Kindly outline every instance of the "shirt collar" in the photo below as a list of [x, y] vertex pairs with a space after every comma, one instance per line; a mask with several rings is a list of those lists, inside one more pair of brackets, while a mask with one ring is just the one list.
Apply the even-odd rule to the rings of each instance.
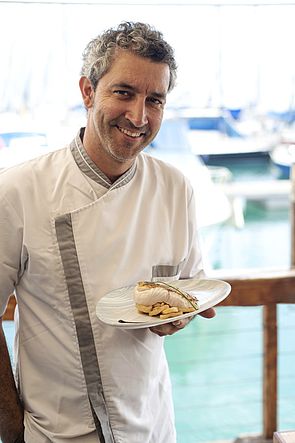
[[136, 171], [136, 162], [134, 162], [132, 166], [113, 183], [110, 180], [97, 166], [91, 159], [87, 153], [84, 147], [82, 142], [84, 134], [85, 128], [81, 128], [77, 135], [70, 145], [70, 148], [75, 161], [78, 166], [83, 173], [96, 182], [107, 189], [112, 188], [112, 189], [121, 187], [128, 183], [133, 177]]

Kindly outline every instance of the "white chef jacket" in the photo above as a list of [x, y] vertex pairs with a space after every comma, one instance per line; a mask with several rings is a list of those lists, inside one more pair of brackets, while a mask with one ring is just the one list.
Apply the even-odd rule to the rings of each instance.
[[163, 345], [163, 339], [147, 329], [131, 330], [118, 329], [99, 322], [95, 312], [96, 304], [103, 295], [116, 288], [135, 284], [138, 280], [192, 278], [202, 274], [202, 266], [196, 228], [194, 199], [192, 189], [186, 178], [175, 168], [141, 152], [131, 168], [112, 185], [108, 179], [89, 158], [82, 144], [83, 129], [68, 147], [6, 170], [0, 174], [0, 315], [4, 312], [10, 294], [15, 291], [18, 303], [19, 320], [17, 324], [16, 373], [18, 388], [25, 407], [25, 443], [95, 443], [172, 443], [176, 442], [170, 380]]

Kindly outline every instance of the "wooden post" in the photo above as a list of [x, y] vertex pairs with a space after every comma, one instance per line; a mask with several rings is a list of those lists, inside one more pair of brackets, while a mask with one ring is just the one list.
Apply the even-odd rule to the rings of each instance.
[[[277, 334], [277, 305], [274, 303], [263, 306], [263, 326], [264, 348], [263, 375], [263, 437], [270, 440], [277, 429], [277, 374], [278, 357]], [[295, 269], [295, 165], [293, 164], [291, 168], [290, 178], [291, 180], [290, 207], [290, 222], [291, 252], [291, 268]]]
[[263, 370], [263, 437], [266, 439], [272, 439], [274, 433], [277, 429], [277, 306], [276, 303], [263, 306], [263, 329], [264, 347]]
[[[263, 307], [263, 326], [264, 348], [263, 373], [263, 437], [270, 440], [277, 429], [277, 374], [278, 357], [277, 334], [277, 304], [268, 304]], [[290, 178], [291, 180], [290, 207], [290, 214], [291, 262], [291, 268], [295, 269], [295, 165], [293, 164], [291, 168]]]
[[5, 314], [4, 312], [3, 320], [13, 320], [14, 318], [14, 312], [16, 304], [16, 300], [13, 294], [10, 297], [8, 305]]

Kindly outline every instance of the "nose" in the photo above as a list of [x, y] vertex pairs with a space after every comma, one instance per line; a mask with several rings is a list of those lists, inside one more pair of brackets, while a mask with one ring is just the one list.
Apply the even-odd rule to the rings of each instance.
[[146, 106], [145, 100], [140, 98], [134, 98], [129, 104], [127, 111], [125, 112], [125, 116], [134, 126], [139, 128], [147, 124], [148, 122]]

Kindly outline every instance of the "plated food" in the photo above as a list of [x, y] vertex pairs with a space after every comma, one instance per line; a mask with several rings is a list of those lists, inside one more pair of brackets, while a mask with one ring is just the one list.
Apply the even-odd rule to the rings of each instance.
[[[231, 288], [227, 282], [215, 279], [185, 279], [161, 282], [140, 282], [134, 285], [122, 287], [110, 291], [98, 300], [96, 307], [96, 314], [99, 320], [104, 323], [111, 326], [122, 329], [136, 329], [147, 328], [175, 321], [175, 317], [181, 319], [197, 315], [205, 310], [218, 304], [229, 295]], [[160, 315], [168, 315], [163, 313], [166, 308], [162, 309], [157, 315], [148, 315], [152, 310], [163, 306], [154, 306], [158, 303], [162, 303], [178, 309], [177, 312], [170, 312], [168, 318], [160, 318]], [[137, 304], [145, 306], [148, 312], [139, 311]], [[189, 308], [189, 312], [183, 310]]]
[[182, 290], [165, 282], [150, 282], [142, 281], [137, 283], [134, 289], [134, 299], [138, 313], [143, 313], [151, 317], [156, 317], [164, 320], [170, 318], [196, 311], [199, 309], [197, 298]]

